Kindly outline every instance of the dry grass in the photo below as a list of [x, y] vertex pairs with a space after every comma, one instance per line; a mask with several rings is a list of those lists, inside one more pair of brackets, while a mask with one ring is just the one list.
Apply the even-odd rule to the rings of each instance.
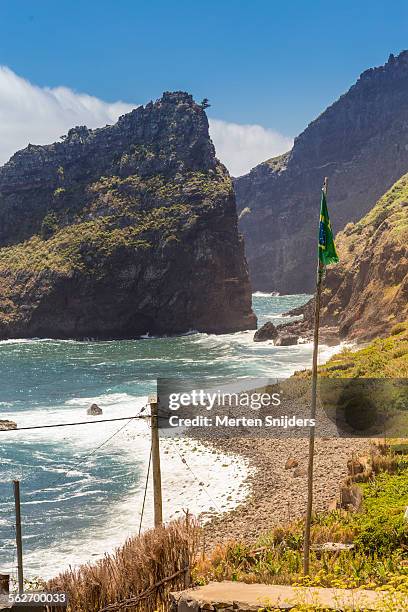
[[[119, 609], [135, 612], [167, 611], [167, 596], [170, 591], [181, 590], [188, 585], [190, 569], [195, 558], [199, 528], [194, 519], [187, 515], [184, 519], [172, 522], [161, 528], [148, 531], [141, 536], [130, 539], [112, 555], [107, 555], [96, 563], [83, 565], [76, 570], [70, 569], [50, 581], [48, 585], [50, 590], [67, 592], [70, 600], [68, 612], [96, 612], [103, 609], [115, 610]], [[113, 604], [130, 599], [129, 605], [119, 608]]]

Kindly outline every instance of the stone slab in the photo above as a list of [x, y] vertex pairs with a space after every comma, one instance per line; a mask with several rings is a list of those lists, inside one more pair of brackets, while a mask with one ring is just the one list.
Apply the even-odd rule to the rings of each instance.
[[380, 611], [384, 609], [382, 605], [384, 594], [368, 590], [357, 589], [353, 590], [311, 587], [303, 588], [280, 585], [250, 584], [223, 581], [225, 582], [212, 582], [207, 585], [172, 594], [173, 612], [192, 612], [217, 611], [228, 612], [234, 610], [242, 612], [257, 612], [264, 606], [269, 606], [276, 609], [288, 610], [297, 604], [319, 605], [328, 609], [336, 610], [361, 608], [363, 607], [367, 610]]

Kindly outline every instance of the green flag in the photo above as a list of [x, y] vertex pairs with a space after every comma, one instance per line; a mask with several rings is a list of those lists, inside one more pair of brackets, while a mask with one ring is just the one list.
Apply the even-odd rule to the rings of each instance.
[[319, 245], [318, 243], [319, 261], [325, 266], [338, 262], [339, 260], [336, 250], [334, 241], [327, 207], [326, 196], [324, 190], [322, 190], [320, 215], [319, 234]]

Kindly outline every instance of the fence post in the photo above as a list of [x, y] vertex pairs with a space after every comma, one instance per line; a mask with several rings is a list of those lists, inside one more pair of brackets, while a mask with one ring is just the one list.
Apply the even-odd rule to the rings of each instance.
[[151, 438], [153, 479], [154, 501], [154, 526], [157, 527], [161, 526], [163, 521], [162, 512], [162, 497], [161, 476], [160, 453], [159, 439], [158, 420], [158, 397], [151, 397], [149, 400], [151, 412]]
[[0, 574], [0, 594], [8, 594], [9, 592], [9, 587], [10, 575], [6, 574]]
[[18, 566], [18, 582], [19, 594], [23, 593], [24, 588], [23, 573], [23, 556], [22, 539], [21, 518], [20, 495], [20, 483], [18, 480], [14, 480], [13, 482], [15, 505], [16, 529], [17, 562]]

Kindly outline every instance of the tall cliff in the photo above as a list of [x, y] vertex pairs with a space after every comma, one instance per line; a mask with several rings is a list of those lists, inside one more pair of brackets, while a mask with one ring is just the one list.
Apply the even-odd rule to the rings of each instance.
[[79, 127], [72, 129], [60, 142], [45, 146], [31, 145], [15, 154], [0, 170], [0, 337], [115, 338], [132, 338], [146, 333], [161, 334], [185, 332], [191, 329], [216, 333], [256, 327], [256, 320], [251, 308], [251, 293], [242, 239], [238, 233], [235, 201], [231, 180], [225, 168], [217, 159], [208, 132], [208, 122], [204, 111], [186, 92], [164, 93], [162, 98], [121, 117], [115, 125], [95, 130]]
[[[365, 340], [388, 335], [396, 324], [408, 321], [408, 173], [398, 181], [378, 201], [369, 213], [356, 223], [349, 223], [341, 233], [336, 236], [336, 244], [340, 259], [340, 263], [328, 268], [322, 295], [321, 322], [323, 327], [335, 327], [341, 339]], [[302, 310], [305, 320], [285, 326], [288, 331], [293, 331], [301, 335], [310, 334], [313, 327], [314, 304], [312, 299]]]
[[236, 197], [239, 210], [249, 207], [253, 211], [242, 218], [241, 227], [244, 235], [252, 285], [255, 290], [276, 290], [287, 293], [310, 292], [313, 288], [315, 275], [317, 230], [320, 189], [325, 176], [329, 176], [329, 206], [333, 227], [336, 232], [344, 228], [347, 223], [357, 221], [390, 186], [408, 170], [408, 50], [395, 57], [391, 55], [386, 65], [365, 71], [351, 89], [307, 127], [305, 131], [296, 139], [292, 150], [288, 153], [260, 164], [248, 174], [235, 180]]

